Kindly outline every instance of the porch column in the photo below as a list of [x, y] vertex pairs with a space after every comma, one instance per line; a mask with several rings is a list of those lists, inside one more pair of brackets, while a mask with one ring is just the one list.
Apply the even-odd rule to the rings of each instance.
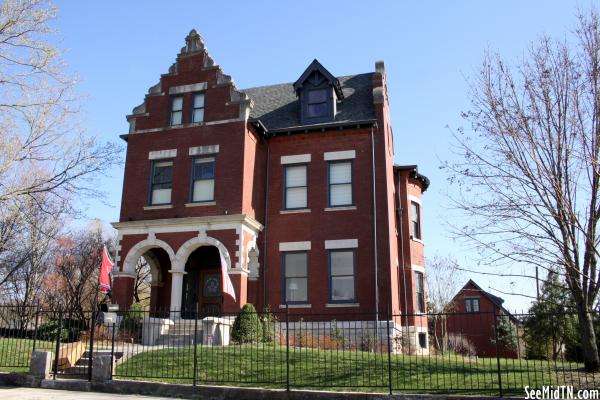
[[172, 276], [171, 279], [171, 300], [170, 304], [171, 314], [171, 319], [179, 319], [180, 317], [182, 295], [183, 283], [183, 275], [187, 273], [183, 271], [173, 270], [169, 270]]

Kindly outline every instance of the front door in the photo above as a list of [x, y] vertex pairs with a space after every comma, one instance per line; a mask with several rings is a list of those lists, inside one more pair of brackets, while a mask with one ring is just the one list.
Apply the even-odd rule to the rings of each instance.
[[196, 313], [198, 309], [198, 305], [200, 298], [200, 284], [201, 286], [200, 271], [197, 269], [190, 269], [184, 276], [183, 280], [182, 303], [182, 312], [181, 317], [185, 319], [193, 319], [196, 317]]
[[222, 298], [221, 277], [221, 269], [215, 269], [213, 270], [204, 270], [200, 271], [200, 281], [201, 285], [199, 293], [201, 294], [200, 313], [202, 317], [207, 316], [219, 316], [221, 313]]

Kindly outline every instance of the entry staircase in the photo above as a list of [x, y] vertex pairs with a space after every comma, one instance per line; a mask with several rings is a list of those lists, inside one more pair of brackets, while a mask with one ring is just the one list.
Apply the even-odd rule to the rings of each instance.
[[196, 321], [192, 319], [179, 319], [174, 321], [174, 325], [170, 326], [168, 333], [160, 336], [157, 342], [157, 345], [172, 347], [187, 346], [193, 345], [196, 338], [197, 343], [202, 343], [203, 335], [202, 325], [203, 326], [202, 320], [198, 320], [196, 325]]
[[[82, 355], [75, 363], [74, 365], [63, 369], [59, 368], [58, 372], [57, 377], [63, 378], [74, 379], [87, 379], [88, 375], [90, 358], [90, 354], [87, 349]], [[94, 356], [103, 355], [110, 355], [112, 350], [106, 349], [100, 349], [98, 350], [94, 350]], [[123, 351], [115, 351], [114, 354], [115, 360], [119, 360], [123, 355]]]

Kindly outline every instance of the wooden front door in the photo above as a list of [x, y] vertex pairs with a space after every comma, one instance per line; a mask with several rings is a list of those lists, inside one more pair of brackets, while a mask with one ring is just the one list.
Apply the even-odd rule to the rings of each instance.
[[219, 316], [221, 313], [222, 302], [221, 273], [221, 269], [216, 269], [212, 270], [204, 270], [200, 271], [200, 282], [201, 286], [199, 292], [201, 294], [200, 299], [200, 311], [201, 317], [210, 316]]

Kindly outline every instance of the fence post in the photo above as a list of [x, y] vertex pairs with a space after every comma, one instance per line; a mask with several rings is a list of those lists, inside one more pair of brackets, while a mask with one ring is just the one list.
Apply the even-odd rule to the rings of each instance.
[[96, 318], [97, 316], [95, 308], [92, 309], [92, 314], [90, 324], [90, 342], [89, 347], [88, 370], [88, 380], [91, 381], [92, 379], [93, 357], [94, 345], [94, 334], [96, 322]]
[[388, 376], [389, 390], [389, 394], [392, 395], [393, 389], [392, 382], [391, 359], [391, 354], [392, 350], [391, 345], [390, 319], [391, 319], [390, 308], [389, 303], [387, 307], [386, 332], [387, 330], [387, 341], [388, 363]]
[[199, 310], [198, 301], [196, 304], [196, 310], [194, 324], [194, 343], [193, 364], [194, 362], [193, 369], [193, 386], [197, 386], [197, 342], [198, 320], [198, 316]]
[[59, 308], [59, 315], [57, 331], [56, 345], [55, 349], [54, 362], [53, 380], [56, 380], [56, 376], [58, 371], [59, 355], [61, 339], [62, 329], [62, 321], [63, 315], [62, 308]]
[[36, 303], [35, 321], [34, 328], [34, 333], [33, 340], [32, 351], [36, 351], [37, 339], [38, 332], [39, 316], [39, 299]]
[[286, 301], [286, 389], [289, 393], [290, 389], [290, 370], [289, 349], [289, 307]]
[[501, 374], [500, 357], [499, 346], [498, 323], [498, 316], [496, 312], [493, 313], [494, 318], [495, 341], [496, 354], [497, 366], [497, 371], [499, 390], [499, 397], [503, 397], [502, 378]]
[[112, 323], [111, 343], [111, 381], [113, 377], [114, 360], [114, 356], [115, 338], [115, 322]]

